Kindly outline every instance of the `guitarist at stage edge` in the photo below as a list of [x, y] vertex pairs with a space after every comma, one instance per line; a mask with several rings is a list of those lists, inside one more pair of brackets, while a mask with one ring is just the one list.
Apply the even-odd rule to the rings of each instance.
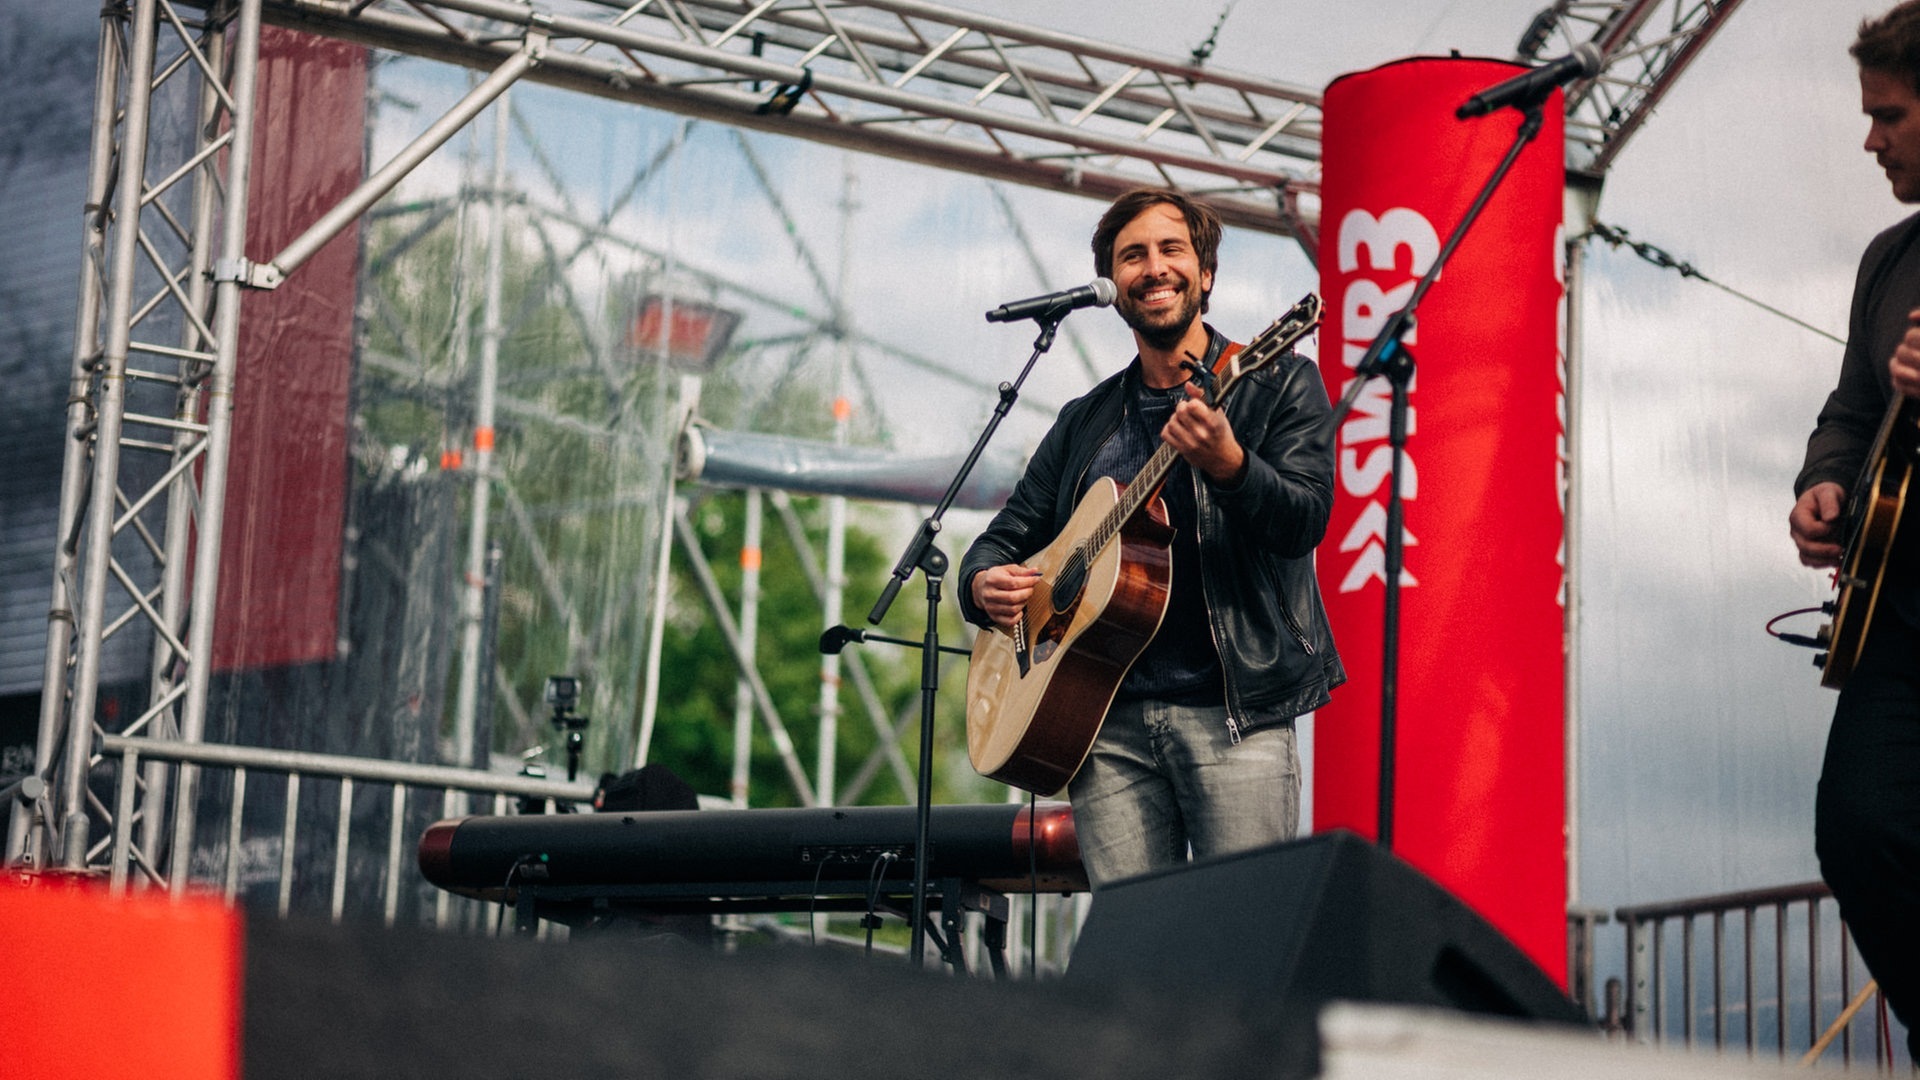
[[[1857, 665], [1842, 686], [1830, 730], [1816, 802], [1815, 838], [1819, 864], [1863, 957], [1908, 1033], [1909, 1048], [1920, 1061], [1920, 842], [1920, 568], [1916, 566], [1913, 530], [1920, 516], [1908, 512], [1902, 534], [1896, 534]], [[1839, 381], [1819, 415], [1795, 489], [1798, 499], [1788, 519], [1803, 564], [1822, 568], [1841, 565], [1849, 488], [1859, 478], [1893, 394], [1920, 397], [1920, 213], [1876, 236], [1861, 261]], [[1864, 147], [1882, 167], [1899, 202], [1920, 204], [1920, 0], [1910, 0], [1863, 24], [1853, 46], [1869, 128]]]
[[1082, 858], [1094, 887], [1182, 861], [1292, 839], [1297, 827], [1300, 777], [1293, 720], [1328, 701], [1330, 690], [1345, 680], [1315, 579], [1312, 556], [1327, 527], [1333, 494], [1334, 453], [1320, 431], [1331, 405], [1313, 363], [1291, 352], [1251, 376], [1221, 410], [1208, 406], [1181, 363], [1191, 358], [1211, 369], [1229, 341], [1201, 320], [1214, 282], [1222, 224], [1213, 210], [1174, 191], [1141, 188], [1118, 197], [1096, 226], [1092, 243], [1096, 272], [1117, 284], [1116, 310], [1132, 330], [1138, 353], [1130, 364], [1063, 408], [1004, 508], [966, 552], [959, 570], [961, 608], [971, 622], [1010, 627], [1032, 593], [1037, 572], [1020, 563], [1056, 539], [1083, 494], [1103, 475], [1125, 484], [1164, 441], [1182, 457], [1161, 490], [1175, 534], [1168, 613], [1122, 682], [1091, 752], [1068, 786]]

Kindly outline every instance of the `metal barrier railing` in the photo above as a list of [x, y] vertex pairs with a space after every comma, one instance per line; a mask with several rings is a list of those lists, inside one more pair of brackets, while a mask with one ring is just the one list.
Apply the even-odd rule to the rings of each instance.
[[[300, 809], [307, 782], [337, 784], [327, 913], [337, 922], [344, 917], [351, 880], [356, 799], [364, 787], [388, 788], [385, 850], [377, 866], [381, 918], [388, 926], [397, 922], [404, 887], [422, 882], [409, 856], [418, 831], [408, 828], [409, 815], [422, 805], [418, 792], [438, 799], [437, 817], [467, 813], [473, 796], [491, 802], [491, 813], [508, 813], [510, 800], [546, 800], [562, 804], [584, 803], [592, 797], [591, 785], [441, 766], [403, 763], [326, 754], [106, 735], [101, 747], [104, 758], [118, 760], [109, 870], [110, 888], [123, 892], [137, 879], [159, 887], [215, 886], [230, 903], [238, 900], [248, 841], [248, 811], [255, 810], [254, 837], [260, 838], [259, 807], [248, 804], [249, 779], [264, 773], [284, 781], [278, 832], [275, 910], [282, 918], [291, 912], [296, 882], [296, 854], [304, 838]], [[230, 783], [209, 786], [217, 800], [224, 788], [225, 816], [218, 830], [202, 828], [191, 852], [175, 854], [189, 869], [171, 881], [135, 843], [136, 796], [143, 785], [142, 762], [164, 761], [185, 768], [219, 770]], [[440, 892], [435, 898], [434, 924], [445, 928], [471, 902]], [[174, 814], [196, 809], [173, 806]]]
[[[348, 915], [349, 901], [374, 893], [379, 919], [391, 927], [401, 919], [408, 897], [430, 895], [433, 915], [416, 919], [443, 929], [479, 929], [493, 934], [512, 922], [501, 905], [460, 897], [426, 884], [411, 855], [430, 820], [472, 812], [510, 814], [522, 799], [584, 804], [593, 794], [590, 785], [432, 765], [411, 764], [336, 755], [107, 735], [100, 746], [104, 761], [118, 764], [107, 862], [110, 887], [117, 892], [142, 884], [162, 889], [177, 886], [137, 841], [150, 778], [144, 770], [151, 761], [204, 770], [198, 814], [200, 818], [185, 884], [220, 892], [229, 903], [240, 903], [250, 870], [249, 850], [259, 850], [271, 865], [253, 876], [266, 878], [274, 893], [249, 899], [284, 918], [293, 911], [302, 873], [324, 876], [324, 910], [336, 923]], [[1048, 977], [1062, 970], [1085, 911], [1085, 897], [1010, 895], [1007, 956], [1014, 972]], [[964, 935], [970, 970], [986, 970], [979, 919], [971, 916]], [[305, 837], [322, 833], [315, 858], [297, 858]], [[771, 933], [773, 926], [737, 920], [732, 930]], [[262, 775], [272, 777], [284, 790], [260, 796]], [[380, 850], [377, 858], [357, 857], [370, 839]], [[170, 821], [157, 834], [174, 834]], [[805, 933], [822, 941], [834, 935]]]
[[[1607, 1029], [1642, 1042], [1670, 1042], [1757, 1054], [1767, 1049], [1783, 1057], [1812, 1048], [1868, 979], [1825, 884], [1813, 882], [1615, 909], [1611, 918], [1624, 938], [1624, 1010], [1619, 979], [1608, 979], [1607, 1001], [1596, 1009], [1589, 998], [1582, 1001]], [[1819, 1057], [1851, 1066], [1867, 1041], [1867, 1058], [1876, 1068], [1891, 1069], [1905, 1061], [1903, 1040], [1896, 1038], [1882, 1001], [1861, 1012]], [[1594, 953], [1590, 945], [1595, 927], [1607, 921], [1604, 913], [1569, 913], [1569, 943], [1582, 936], [1589, 943], [1586, 953], [1569, 952], [1575, 964], [1569, 983], [1592, 988]]]

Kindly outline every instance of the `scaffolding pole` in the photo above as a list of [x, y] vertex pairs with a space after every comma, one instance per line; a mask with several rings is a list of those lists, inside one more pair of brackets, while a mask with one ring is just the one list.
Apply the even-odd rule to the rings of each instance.
[[41, 796], [12, 805], [5, 855], [6, 864], [31, 869], [46, 868], [52, 856], [53, 828], [57, 815], [47, 794], [54, 790], [68, 723], [72, 722], [70, 673], [78, 627], [74, 606], [77, 601], [78, 535], [69, 524], [79, 520], [93, 457], [84, 435], [91, 426], [93, 373], [100, 347], [99, 320], [104, 301], [106, 253], [110, 215], [105, 208], [116, 176], [116, 124], [119, 80], [126, 61], [123, 36], [125, 12], [102, 6], [87, 187], [82, 215], [82, 257], [67, 408], [56, 543], [40, 708], [34, 760]]
[[454, 748], [456, 763], [469, 766], [475, 760], [474, 736], [478, 694], [481, 683], [487, 585], [487, 560], [499, 353], [503, 332], [502, 311], [507, 173], [507, 146], [510, 118], [510, 96], [504, 92], [496, 103], [492, 171], [486, 239], [487, 251], [479, 364], [475, 382], [475, 416], [470, 441], [472, 489], [466, 573], [463, 580], [461, 607], [461, 661], [455, 711]]
[[[759, 488], [744, 491], [743, 541], [740, 554], [741, 592], [739, 604], [740, 650], [746, 661], [753, 662], [757, 654], [760, 590], [763, 560], [764, 496]], [[735, 807], [746, 808], [749, 804], [754, 702], [750, 680], [744, 671], [736, 681], [730, 796]]]

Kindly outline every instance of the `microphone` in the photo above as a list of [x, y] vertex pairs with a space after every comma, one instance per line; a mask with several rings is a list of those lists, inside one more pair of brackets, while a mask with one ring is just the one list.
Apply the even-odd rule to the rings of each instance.
[[1117, 299], [1118, 289], [1111, 280], [1103, 277], [1095, 279], [1089, 284], [1040, 296], [1008, 303], [986, 313], [985, 317], [988, 322], [1018, 321], [1029, 318], [1062, 317], [1071, 311], [1090, 306], [1109, 306]]
[[828, 628], [820, 635], [819, 650], [822, 654], [834, 655], [841, 653], [849, 643], [864, 642], [867, 636], [866, 631], [844, 625], [839, 625]]
[[1593, 77], [1599, 73], [1604, 65], [1604, 58], [1600, 50], [1590, 42], [1582, 42], [1568, 55], [1522, 73], [1472, 96], [1456, 110], [1456, 118], [1464, 120], [1478, 117], [1508, 106], [1525, 108], [1545, 98], [1555, 87], [1580, 79]]

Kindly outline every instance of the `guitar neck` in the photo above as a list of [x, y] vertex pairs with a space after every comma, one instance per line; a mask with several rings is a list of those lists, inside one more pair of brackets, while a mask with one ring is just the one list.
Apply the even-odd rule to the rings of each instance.
[[[1218, 408], [1237, 387], [1243, 376], [1269, 364], [1320, 324], [1321, 308], [1319, 298], [1310, 294], [1243, 349], [1231, 345], [1216, 363], [1215, 374], [1219, 381], [1211, 402]], [[1091, 557], [1102, 551], [1158, 492], [1179, 457], [1173, 448], [1163, 442], [1126, 488], [1112, 508], [1088, 534], [1079, 549]]]
[[[1873, 478], [1881, 465], [1887, 458], [1900, 417], [1910, 408], [1911, 400], [1895, 392], [1892, 397], [1856, 481], [1848, 490], [1847, 522], [1850, 534], [1857, 532], [1863, 523], [1865, 502], [1869, 498]], [[1850, 536], [1847, 544], [1850, 548], [1855, 541]]]
[[1171, 446], [1162, 443], [1147, 463], [1127, 486], [1116, 504], [1089, 533], [1086, 542], [1089, 553], [1099, 553], [1131, 521], [1133, 517], [1157, 492], [1178, 459], [1178, 454]]

